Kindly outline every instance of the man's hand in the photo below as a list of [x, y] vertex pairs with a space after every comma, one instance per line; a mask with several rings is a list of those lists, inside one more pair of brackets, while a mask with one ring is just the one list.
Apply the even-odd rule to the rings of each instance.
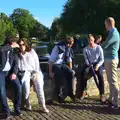
[[98, 71], [99, 68], [97, 64], [95, 67], [95, 71]]
[[15, 80], [17, 76], [15, 75], [17, 74], [11, 74], [10, 76], [10, 80]]
[[11, 44], [11, 47], [14, 48], [19, 48], [19, 45], [15, 42]]
[[50, 77], [53, 79], [54, 77], [54, 73], [53, 72], [49, 72]]

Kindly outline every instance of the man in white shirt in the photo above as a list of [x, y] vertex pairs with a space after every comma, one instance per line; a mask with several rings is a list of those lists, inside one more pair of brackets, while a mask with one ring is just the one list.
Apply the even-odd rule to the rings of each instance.
[[[69, 97], [73, 98], [73, 89], [72, 85], [73, 81], [73, 77], [72, 62], [72, 50], [71, 48], [74, 42], [74, 39], [71, 37], [67, 37], [66, 40], [61, 42], [56, 45], [55, 46], [52, 51], [51, 56], [49, 60], [49, 74], [52, 79], [54, 78], [55, 85], [55, 89], [57, 100], [60, 102], [59, 100], [64, 100], [67, 96], [71, 96]], [[62, 85], [62, 90], [61, 88]]]

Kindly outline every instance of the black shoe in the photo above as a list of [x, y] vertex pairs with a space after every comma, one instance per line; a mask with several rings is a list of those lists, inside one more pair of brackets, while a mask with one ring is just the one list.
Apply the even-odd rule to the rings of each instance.
[[5, 113], [5, 120], [9, 120], [12, 116], [11, 117], [10, 113]]
[[111, 105], [111, 108], [114, 109], [118, 109], [118, 105]]
[[22, 114], [20, 110], [15, 110], [15, 114], [18, 116], [21, 116]]

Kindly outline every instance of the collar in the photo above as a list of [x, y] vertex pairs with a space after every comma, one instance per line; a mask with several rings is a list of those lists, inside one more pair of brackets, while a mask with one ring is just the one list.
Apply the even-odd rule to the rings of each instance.
[[116, 28], [113, 28], [109, 30], [110, 33], [114, 31]]

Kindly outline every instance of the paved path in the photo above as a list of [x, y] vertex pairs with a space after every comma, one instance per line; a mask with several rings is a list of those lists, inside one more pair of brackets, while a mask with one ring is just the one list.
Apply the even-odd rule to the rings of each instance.
[[[43, 113], [39, 107], [34, 107], [32, 111], [22, 111], [23, 115], [19, 117], [13, 114], [12, 118], [9, 120], [120, 120], [120, 108], [116, 110], [110, 109], [112, 108], [106, 108], [108, 107], [104, 105], [104, 106], [94, 99], [86, 99], [82, 101], [76, 101], [75, 103], [71, 103], [50, 105], [46, 106], [49, 108], [50, 112], [49, 114]], [[3, 118], [1, 116], [0, 120]]]

